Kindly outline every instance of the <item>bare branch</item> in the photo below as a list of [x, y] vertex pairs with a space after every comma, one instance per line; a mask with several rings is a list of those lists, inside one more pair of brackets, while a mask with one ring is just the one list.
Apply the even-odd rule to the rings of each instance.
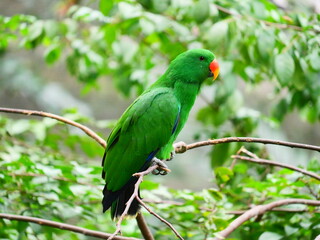
[[166, 224], [175, 234], [179, 239], [184, 240], [184, 239], [177, 231], [170, 222], [169, 222], [153, 211], [138, 197], [136, 197], [136, 198], [139, 202], [149, 213], [153, 215], [157, 218], [162, 222]]
[[205, 141], [197, 142], [188, 145], [184, 145], [180, 142], [176, 148], [175, 149], [176, 153], [183, 153], [188, 150], [204, 146], [221, 144], [226, 143], [237, 142], [254, 143], [258, 143], [269, 144], [285, 146], [293, 148], [298, 148], [317, 151], [320, 152], [320, 146], [311, 145], [298, 143], [289, 142], [276, 140], [266, 139], [261, 138], [241, 137], [226, 137], [228, 138], [214, 139]]
[[233, 155], [232, 158], [241, 160], [248, 161], [264, 165], [271, 165], [289, 169], [302, 173], [305, 175], [307, 175], [320, 181], [320, 176], [314, 173], [297, 167], [282, 163], [274, 162], [269, 160], [257, 158], [253, 158], [237, 155]]
[[136, 217], [136, 220], [139, 228], [145, 240], [154, 240], [154, 238], [150, 230], [147, 225], [145, 220], [142, 214], [140, 213], [138, 213]]
[[[302, 209], [296, 209], [280, 208], [275, 208], [270, 210], [272, 212], [280, 212], [297, 213], [306, 213], [304, 212], [313, 213], [320, 213], [320, 210], [316, 210]], [[230, 211], [226, 212], [226, 214], [241, 215], [250, 210], [250, 209], [248, 210], [238, 210]]]
[[261, 215], [270, 210], [276, 207], [293, 204], [302, 204], [316, 206], [320, 206], [320, 201], [303, 199], [283, 199], [285, 200], [280, 200], [264, 205], [259, 205], [254, 207], [247, 211], [230, 223], [228, 227], [222, 231], [217, 233], [215, 238], [211, 239], [212, 240], [222, 240], [228, 237], [233, 231], [239, 227], [245, 222], [249, 220], [250, 218], [255, 217], [259, 215]]
[[[320, 146], [296, 143], [274, 140], [258, 138], [242, 137], [229, 137], [227, 138], [215, 139], [211, 140], [198, 142], [187, 145], [182, 142], [177, 143], [175, 149], [176, 153], [183, 153], [186, 151], [191, 149], [209, 145], [215, 145], [224, 143], [237, 142], [258, 143], [280, 145], [295, 148], [299, 148], [317, 151], [320, 152]], [[106, 142], [91, 129], [83, 125], [55, 114], [39, 111], [20, 109], [4, 108], [0, 108], [0, 112], [12, 113], [28, 115], [32, 115], [51, 118], [65, 123], [76, 127], [84, 131], [87, 135], [95, 140], [104, 148], [106, 147]]]
[[143, 176], [148, 174], [150, 173], [158, 167], [157, 165], [152, 165], [154, 166], [150, 166], [148, 169], [144, 171], [139, 173], [136, 173], [132, 176], [139, 176], [139, 177], [135, 185], [135, 188], [133, 193], [129, 199], [126, 204], [126, 209], [125, 207], [124, 211], [118, 220], [116, 225], [116, 229], [114, 233], [108, 238], [108, 240], [112, 240], [117, 234], [121, 232], [121, 224], [128, 212], [131, 205], [133, 201], [138, 195], [138, 190], [140, 185], [143, 180]]
[[135, 185], [135, 188], [133, 193], [128, 201], [127, 201], [125, 210], [124, 211], [118, 220], [117, 225], [116, 231], [107, 239], [110, 240], [119, 233], [121, 232], [121, 224], [124, 218], [127, 214], [132, 203], [134, 199], [137, 199], [142, 206], [153, 215], [166, 224], [175, 234], [179, 239], [184, 240], [181, 236], [175, 229], [172, 225], [172, 224], [167, 221], [154, 212], [149, 208], [146, 205], [139, 197], [138, 190], [144, 176], [150, 173], [159, 167], [158, 165], [152, 165], [146, 170], [145, 171], [133, 174], [133, 176], [138, 177], [138, 179]]
[[[102, 239], [108, 239], [111, 235], [111, 234], [90, 230], [85, 228], [79, 227], [73, 225], [57, 222], [44, 219], [26, 216], [17, 215], [2, 213], [0, 213], [0, 218], [4, 218], [4, 219], [21, 221], [28, 222], [37, 223], [35, 224], [43, 225], [64, 230], [66, 230], [78, 233], [85, 235], [94, 237]], [[113, 239], [115, 240], [143, 240], [138, 238], [128, 237], [118, 236]]]
[[62, 117], [58, 115], [41, 111], [29, 110], [22, 109], [4, 108], [0, 108], [0, 112], [13, 113], [17, 114], [21, 114], [30, 116], [31, 115], [45, 117], [51, 118], [67, 124], [71, 125], [80, 129], [96, 141], [103, 147], [105, 148], [106, 146], [106, 141], [104, 140], [93, 131], [89, 128], [83, 125], [69, 119]]

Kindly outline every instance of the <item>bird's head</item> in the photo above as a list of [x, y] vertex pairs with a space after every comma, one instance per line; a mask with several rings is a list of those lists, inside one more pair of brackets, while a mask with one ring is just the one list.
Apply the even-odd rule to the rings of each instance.
[[218, 77], [219, 73], [219, 65], [216, 59], [214, 54], [208, 50], [202, 49], [191, 49], [177, 56], [171, 63], [169, 68], [171, 75], [175, 78], [183, 79], [183, 81], [191, 83], [197, 83], [201, 84], [205, 79], [212, 76], [214, 81]]

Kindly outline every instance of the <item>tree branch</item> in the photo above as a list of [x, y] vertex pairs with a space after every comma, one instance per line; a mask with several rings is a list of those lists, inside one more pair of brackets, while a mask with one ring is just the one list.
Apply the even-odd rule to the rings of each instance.
[[[181, 236], [173, 226], [173, 225], [164, 219], [147, 207], [145, 203], [140, 199], [138, 192], [139, 187], [142, 181], [144, 176], [147, 175], [155, 170], [160, 167], [157, 165], [151, 165], [147, 170], [133, 174], [133, 176], [138, 177], [138, 179], [135, 185], [134, 191], [129, 200], [127, 201], [125, 210], [124, 211], [120, 217], [117, 222], [117, 227], [115, 231], [108, 239], [108, 240], [112, 240], [117, 234], [121, 232], [121, 224], [123, 220], [127, 214], [132, 203], [135, 198], [147, 211], [148, 211], [153, 215], [166, 224], [175, 234], [179, 239], [184, 240]], [[153, 239], [153, 236], [152, 238], [149, 239]]]
[[116, 229], [114, 233], [108, 238], [108, 240], [112, 240], [117, 234], [121, 232], [121, 224], [128, 212], [131, 205], [133, 201], [138, 195], [138, 190], [141, 183], [143, 179], [143, 176], [148, 174], [150, 173], [158, 167], [157, 165], [152, 165], [154, 166], [151, 166], [146, 170], [142, 172], [134, 174], [133, 176], [140, 176], [135, 184], [134, 192], [133, 193], [129, 199], [126, 204], [126, 208], [124, 210], [122, 214], [118, 220], [116, 225]]
[[[279, 212], [296, 213], [307, 213], [305, 212], [314, 213], [320, 213], [320, 211], [316, 210], [302, 209], [295, 209], [279, 208], [275, 208], [268, 211], [275, 212]], [[226, 214], [241, 215], [250, 210], [250, 209], [248, 210], [241, 210], [227, 211]]]
[[90, 137], [97, 141], [101, 146], [105, 148], [106, 146], [106, 141], [104, 140], [93, 131], [89, 128], [83, 125], [71, 120], [58, 115], [46, 112], [40, 111], [31, 110], [19, 109], [8, 108], [4, 108], [0, 107], [0, 112], [13, 113], [17, 114], [21, 114], [30, 116], [31, 115], [45, 117], [51, 118], [67, 124], [71, 125], [80, 129]]
[[320, 181], [320, 176], [314, 173], [297, 167], [282, 163], [274, 162], [269, 160], [257, 158], [252, 158], [244, 156], [238, 155], [232, 155], [231, 157], [235, 159], [237, 159], [252, 162], [257, 163], [263, 165], [271, 165], [289, 169], [302, 173], [305, 175], [307, 175]]
[[[137, 193], [135, 197], [139, 202], [149, 213], [153, 215], [168, 226], [175, 234], [179, 239], [183, 240], [182, 236], [181, 236], [173, 226], [173, 225], [163, 218], [154, 212], [149, 208], [146, 205], [140, 198]], [[146, 171], [138, 173], [135, 173], [134, 176], [139, 177], [138, 181], [141, 180], [139, 184], [136, 187], [138, 190], [139, 186], [143, 180], [143, 177], [148, 174], [152, 172], [156, 169], [160, 167], [156, 165], [151, 165]], [[136, 192], [138, 193], [138, 191]]]
[[151, 232], [146, 223], [146, 222], [141, 213], [138, 213], [136, 219], [138, 226], [145, 240], [154, 240], [154, 238]]
[[293, 204], [302, 204], [316, 206], [320, 206], [320, 201], [303, 199], [283, 199], [285, 200], [280, 200], [264, 205], [259, 205], [254, 207], [247, 211], [230, 223], [228, 227], [222, 231], [217, 233], [215, 238], [211, 239], [214, 240], [222, 240], [226, 238], [236, 229], [245, 222], [249, 220], [251, 218], [256, 216], [261, 215], [270, 210], [276, 207]]
[[[181, 142], [174, 144], [176, 145], [175, 149], [176, 153], [183, 153], [188, 150], [204, 146], [221, 144], [224, 143], [237, 142], [258, 143], [280, 145], [295, 148], [299, 148], [316, 151], [320, 152], [320, 146], [311, 145], [298, 143], [294, 143], [290, 142], [259, 138], [241, 137], [228, 137], [226, 138], [216, 139], [205, 141], [198, 142], [187, 145], [185, 143]], [[96, 134], [94, 131], [87, 127], [74, 121], [65, 118], [55, 114], [39, 111], [20, 109], [4, 108], [0, 108], [0, 112], [13, 113], [17, 114], [32, 115], [51, 118], [65, 123], [71, 125], [80, 129], [87, 134], [87, 135], [95, 140], [104, 148], [106, 147], [106, 141]]]
[[[110, 234], [101, 232], [87, 229], [86, 228], [78, 227], [73, 225], [57, 222], [44, 219], [26, 216], [16, 215], [10, 214], [0, 213], [0, 218], [4, 218], [4, 219], [21, 221], [28, 222], [37, 223], [35, 224], [43, 225], [60, 229], [74, 232], [89, 236], [90, 236], [102, 239], [107, 239], [112, 235]], [[143, 240], [138, 238], [128, 237], [117, 236], [113, 238], [115, 239], [113, 240]]]
[[225, 138], [208, 140], [206, 141], [196, 142], [188, 145], [184, 144], [186, 143], [180, 142], [175, 145], [175, 149], [176, 153], [183, 153], [188, 150], [204, 146], [221, 144], [226, 143], [237, 142], [254, 143], [258, 143], [269, 144], [285, 146], [293, 148], [298, 148], [316, 151], [320, 153], [320, 146], [310, 145], [306, 144], [296, 143], [284, 141], [275, 140], [258, 138], [244, 137], [227, 137]]
[[170, 222], [169, 222], [153, 211], [139, 198], [137, 198], [137, 199], [142, 206], [151, 214], [155, 216], [157, 218], [162, 222], [166, 224], [175, 234], [180, 240], [184, 240], [184, 239], [177, 231]]

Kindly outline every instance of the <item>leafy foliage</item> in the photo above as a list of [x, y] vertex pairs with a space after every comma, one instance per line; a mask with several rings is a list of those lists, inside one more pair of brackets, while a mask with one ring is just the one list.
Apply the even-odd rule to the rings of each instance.
[[[211, 93], [208, 99], [204, 96], [207, 105], [198, 112], [197, 117], [205, 130], [196, 134], [198, 138], [216, 138], [228, 136], [258, 135], [257, 129], [261, 124], [280, 125], [289, 113], [298, 112], [301, 118], [311, 123], [320, 121], [320, 53], [320, 14], [298, 13], [282, 10], [268, 1], [203, 0], [193, 1], [165, 0], [139, 0], [135, 1], [101, 0], [98, 10], [87, 6], [73, 5], [65, 17], [44, 19], [22, 14], [9, 17], [0, 16], [0, 53], [10, 51], [10, 45], [19, 45], [28, 50], [43, 48], [44, 59], [48, 65], [63, 61], [71, 75], [88, 88], [97, 86], [102, 77], [111, 76], [115, 87], [125, 96], [139, 94], [161, 74], [163, 68], [179, 53], [193, 47], [209, 48], [218, 56], [222, 71], [221, 80], [203, 87]], [[52, 120], [14, 120], [0, 117], [0, 185], [0, 211], [50, 219], [108, 232], [112, 232], [114, 228], [108, 217], [102, 215], [100, 205], [102, 184], [100, 162], [87, 160], [101, 157], [103, 152], [98, 145], [86, 136]], [[198, 192], [170, 189], [150, 181], [143, 182], [143, 195], [147, 201], [151, 199], [154, 210], [171, 222], [186, 239], [203, 239], [226, 227], [235, 216], [227, 211], [249, 208], [254, 205], [266, 203], [274, 200], [294, 197], [298, 198], [319, 199], [319, 182], [292, 171], [259, 166], [238, 162], [233, 169], [229, 168], [230, 156], [241, 147], [239, 143], [214, 146], [210, 154], [214, 178], [211, 188]], [[313, 239], [320, 231], [319, 213], [313, 213], [317, 209], [309, 207], [305, 213], [270, 212], [247, 223], [233, 234], [233, 239]], [[33, 224], [0, 220], [0, 239], [83, 239], [82, 236]], [[268, 93], [264, 89], [260, 94], [273, 96], [271, 109], [257, 110], [254, 104], [250, 108], [246, 103], [246, 91], [239, 87], [244, 84], [249, 89], [268, 85]], [[151, 225], [156, 239], [167, 239], [172, 237], [171, 231], [150, 216], [147, 220]], [[102, 125], [71, 111], [66, 113], [66, 117], [89, 124], [99, 129]], [[123, 228], [124, 235], [140, 237], [133, 221], [127, 220]], [[267, 158], [269, 154], [266, 148], [250, 144], [245, 146], [256, 154]], [[309, 160], [308, 169], [315, 172], [320, 172], [319, 159]], [[296, 210], [301, 206], [291, 206]]]
[[[101, 167], [94, 161], [88, 162], [86, 158], [102, 154], [103, 149], [95, 143], [92, 148], [83, 150], [83, 145], [90, 145], [94, 141], [80, 133], [74, 133], [67, 127], [57, 123], [53, 120], [45, 119], [41, 121], [29, 120], [12, 120], [2, 117], [0, 121], [1, 125], [0, 178], [2, 189], [0, 193], [0, 211], [55, 220], [102, 231], [113, 232], [114, 224], [109, 220], [109, 216], [101, 214], [101, 193], [103, 186], [103, 181], [101, 177]], [[275, 170], [270, 167], [260, 167], [250, 166], [249, 163], [238, 162], [233, 169], [222, 167], [215, 168], [216, 181], [211, 188], [198, 192], [170, 189], [152, 181], [144, 181], [142, 187], [142, 195], [155, 211], [171, 222], [186, 239], [203, 239], [203, 236], [213, 236], [214, 232], [224, 229], [234, 217], [229, 211], [247, 209], [251, 206], [265, 203], [279, 199], [292, 198], [300, 198], [315, 199], [314, 193], [319, 192], [319, 182], [292, 171], [285, 169]], [[320, 233], [319, 213], [313, 213], [314, 207], [293, 206], [286, 209], [309, 209], [304, 213], [268, 212], [258, 222], [253, 220], [247, 223], [233, 234], [235, 239], [245, 239], [250, 237], [254, 239], [264, 239], [266, 232], [274, 234], [284, 239], [290, 238], [297, 239], [311, 239]], [[1, 227], [0, 236], [7, 239], [30, 239], [34, 236], [39, 239], [53, 239], [57, 238], [82, 239], [79, 235], [56, 229], [51, 229], [33, 224], [0, 220]], [[171, 230], [161, 223], [152, 220], [152, 216], [147, 217], [155, 233], [155, 239], [169, 239], [172, 235]], [[133, 220], [128, 220], [123, 230], [127, 236], [140, 236]], [[318, 161], [312, 160], [307, 168], [316, 172], [320, 170], [320, 165]], [[68, 113], [69, 118], [77, 119], [81, 122], [81, 118], [75, 113]], [[32, 129], [43, 129], [42, 134]], [[83, 151], [86, 155], [82, 158], [79, 151]]]

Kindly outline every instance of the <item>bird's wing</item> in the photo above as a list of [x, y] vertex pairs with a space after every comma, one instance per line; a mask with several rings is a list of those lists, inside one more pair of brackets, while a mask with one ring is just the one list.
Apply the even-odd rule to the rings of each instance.
[[107, 189], [112, 191], [116, 191], [120, 189], [127, 183], [134, 173], [141, 171], [143, 167], [147, 167], [149, 162], [153, 158], [160, 148], [166, 145], [176, 128], [180, 113], [180, 106], [172, 91], [167, 88], [158, 88], [150, 91], [139, 97], [126, 111], [119, 120], [107, 141], [107, 146], [103, 160], [103, 175], [106, 181]]

